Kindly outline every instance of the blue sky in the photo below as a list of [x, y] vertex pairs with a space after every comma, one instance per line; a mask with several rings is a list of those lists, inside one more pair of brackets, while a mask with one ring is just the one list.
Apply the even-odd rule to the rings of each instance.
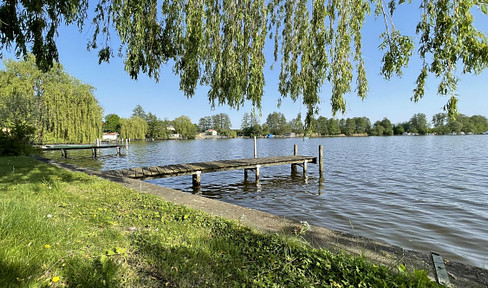
[[[116, 56], [108, 63], [98, 64], [97, 51], [87, 51], [86, 44], [90, 36], [88, 32], [80, 32], [74, 27], [61, 27], [57, 41], [61, 63], [67, 72], [82, 81], [96, 87], [95, 94], [106, 114], [115, 113], [122, 117], [130, 117], [135, 106], [140, 104], [146, 112], [151, 112], [162, 119], [166, 118], [170, 120], [182, 115], [188, 115], [195, 124], [202, 117], [225, 112], [230, 116], [234, 130], [239, 128], [243, 114], [251, 111], [252, 107], [249, 103], [237, 111], [224, 106], [218, 107], [212, 110], [207, 98], [207, 87], [198, 87], [194, 98], [187, 99], [179, 89], [179, 78], [173, 74], [171, 63], [164, 67], [160, 74], [159, 84], [144, 75], [140, 75], [138, 80], [132, 80], [124, 70], [123, 59]], [[408, 67], [401, 78], [396, 77], [389, 81], [384, 80], [379, 74], [382, 54], [378, 49], [379, 42], [378, 37], [384, 26], [382, 18], [375, 21], [373, 17], [369, 17], [363, 31], [363, 54], [366, 64], [369, 89], [367, 98], [363, 101], [353, 94], [345, 95], [348, 104], [346, 114], [337, 114], [338, 118], [366, 116], [373, 122], [387, 117], [394, 123], [408, 121], [414, 113], [425, 113], [429, 121], [434, 114], [441, 112], [448, 99], [436, 94], [438, 81], [433, 75], [429, 77], [424, 98], [418, 103], [412, 103], [410, 99], [420, 67], [418, 57], [414, 54]], [[478, 114], [488, 116], [487, 79], [488, 74], [485, 70], [481, 75], [475, 76], [457, 74], [461, 80], [458, 85], [459, 111], [467, 115]], [[265, 122], [267, 115], [275, 111], [283, 113], [289, 121], [300, 112], [304, 115], [307, 108], [298, 102], [295, 103], [288, 98], [283, 99], [281, 107], [277, 109], [279, 63], [276, 63], [273, 72], [269, 68], [273, 60], [268, 57], [265, 72], [266, 84], [262, 101], [262, 112], [261, 123]], [[397, 11], [395, 19], [395, 27], [403, 33], [413, 35], [420, 13], [415, 3]], [[332, 117], [330, 102], [330, 86], [326, 83], [323, 87], [321, 94], [320, 115], [328, 118]], [[476, 25], [483, 33], [488, 34], [488, 17], [476, 12], [477, 20]], [[112, 40], [114, 50], [118, 50], [118, 41]], [[271, 55], [272, 45], [267, 45], [266, 53]]]

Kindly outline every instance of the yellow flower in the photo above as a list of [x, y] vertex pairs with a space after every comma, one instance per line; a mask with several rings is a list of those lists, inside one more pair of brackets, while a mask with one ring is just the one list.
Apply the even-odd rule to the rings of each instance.
[[60, 278], [59, 276], [56, 276], [52, 278], [52, 282], [56, 283], [57, 282], [61, 279]]
[[49, 249], [51, 246], [48, 244], [47, 243], [44, 247], [47, 249]]

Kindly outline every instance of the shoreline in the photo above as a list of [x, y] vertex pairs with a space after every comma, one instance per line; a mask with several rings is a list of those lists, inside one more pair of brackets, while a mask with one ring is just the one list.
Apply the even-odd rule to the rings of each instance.
[[[166, 201], [204, 211], [212, 215], [234, 220], [262, 232], [283, 234], [291, 233], [300, 227], [300, 223], [268, 213], [188, 193], [137, 180], [107, 175], [102, 172], [78, 167], [74, 165], [58, 162], [41, 157], [34, 157], [39, 160], [69, 170], [81, 172], [103, 178], [118, 183], [142, 193], [149, 193], [160, 197]], [[360, 236], [336, 231], [321, 227], [312, 225], [310, 230], [303, 235], [304, 239], [313, 246], [317, 248], [325, 248], [335, 253], [344, 252], [348, 254], [362, 255], [372, 262], [385, 265], [394, 268], [402, 264], [409, 269], [425, 270], [431, 279], [435, 280], [434, 267], [429, 253], [407, 250], [403, 248]], [[488, 287], [488, 270], [467, 264], [444, 259], [447, 272], [451, 284], [455, 287]]]

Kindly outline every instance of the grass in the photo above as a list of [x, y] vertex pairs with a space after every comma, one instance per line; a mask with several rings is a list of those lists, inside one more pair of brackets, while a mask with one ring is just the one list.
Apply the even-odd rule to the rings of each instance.
[[437, 287], [436, 283], [430, 282], [423, 271], [407, 272], [402, 268], [395, 272], [386, 267], [373, 265], [362, 258], [333, 254], [325, 250], [312, 249], [298, 237], [262, 234], [228, 220], [210, 216], [202, 212], [166, 202], [154, 196], [135, 192], [118, 184], [80, 173], [71, 172], [48, 165], [27, 157], [0, 157], [0, 287]]

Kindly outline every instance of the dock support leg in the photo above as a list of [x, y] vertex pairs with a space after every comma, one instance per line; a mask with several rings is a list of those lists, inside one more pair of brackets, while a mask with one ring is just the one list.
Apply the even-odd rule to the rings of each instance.
[[[297, 171], [297, 164], [291, 164], [291, 171], [292, 173], [296, 173]], [[295, 156], [299, 154], [298, 153], [297, 144], [294, 144], [294, 154]]]
[[120, 146], [117, 146], [117, 156], [120, 156], [121, 155], [121, 151]]
[[323, 177], [323, 146], [321, 145], [319, 145], [319, 173], [321, 180]]
[[244, 180], [247, 181], [248, 177], [248, 171], [250, 170], [254, 172], [255, 174], [256, 181], [260, 180], [259, 179], [260, 171], [259, 172], [261, 165], [258, 165], [254, 168], [252, 168], [244, 169]]
[[97, 149], [96, 148], [92, 148], [92, 158], [97, 158]]
[[192, 175], [192, 183], [193, 187], [197, 187], [201, 186], [201, 171], [197, 171], [196, 173]]
[[67, 159], [68, 158], [67, 155], [67, 150], [63, 149], [61, 149], [61, 153], [62, 157], [63, 158]]
[[307, 165], [308, 161], [306, 159], [303, 164], [303, 174], [305, 175], [307, 171]]
[[260, 169], [261, 165], [257, 165], [255, 169], [256, 181], [259, 181], [260, 173]]

